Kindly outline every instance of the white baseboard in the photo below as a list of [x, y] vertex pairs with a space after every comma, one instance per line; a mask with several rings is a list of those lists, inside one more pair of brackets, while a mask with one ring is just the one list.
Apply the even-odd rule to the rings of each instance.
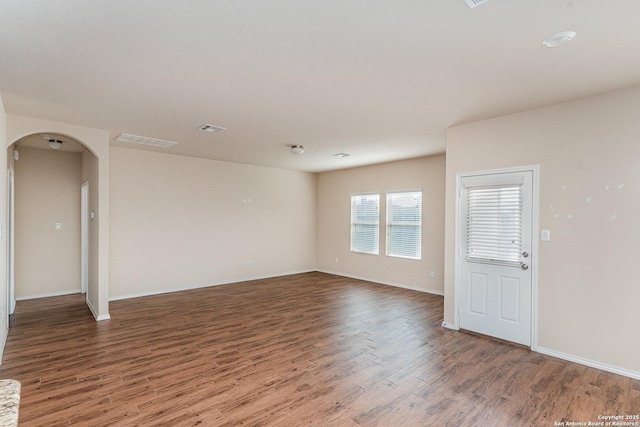
[[80, 289], [71, 289], [73, 290], [68, 290], [50, 293], [43, 294], [33, 295], [22, 297], [16, 297], [16, 301], [30, 300], [34, 299], [45, 298], [69, 295], [82, 293]]
[[358, 276], [327, 270], [317, 270], [318, 272], [340, 276], [354, 279], [359, 280], [367, 281], [388, 286], [390, 286], [432, 294], [440, 296], [444, 296], [444, 291], [420, 288], [412, 286], [399, 283], [381, 281], [376, 279]]
[[[7, 324], [7, 327], [3, 329], [1, 338], [0, 343], [0, 365], [2, 362], [2, 360], [8, 336], [9, 329]], [[6, 320], [8, 321], [8, 317]]]
[[586, 359], [538, 346], [537, 348], [537, 352], [550, 356], [598, 369], [616, 374], [621, 375], [635, 379], [640, 380], [640, 372], [636, 372], [620, 368]]
[[[82, 290], [78, 289], [76, 290], [70, 290], [44, 294], [40, 294], [31, 296], [16, 298], [16, 301], [22, 301], [36, 299], [53, 297], [69, 295], [80, 294]], [[107, 320], [110, 319], [110, 315], [98, 315], [97, 312], [88, 299], [86, 299], [86, 303], [92, 314], [97, 321]]]
[[443, 327], [454, 330], [459, 330], [459, 326], [458, 328], [455, 324], [443, 321], [442, 323], [442, 327]]
[[239, 283], [249, 281], [266, 279], [290, 275], [313, 272], [317, 270], [303, 270], [301, 271], [287, 272], [270, 275], [259, 276], [255, 276], [229, 281], [223, 281], [176, 288], [156, 290], [132, 294], [123, 295], [109, 298], [109, 301], [115, 301], [135, 298], [158, 295], [197, 289]]
[[103, 315], [98, 315], [97, 311], [93, 306], [90, 300], [87, 297], [86, 302], [86, 303], [90, 310], [96, 321], [101, 321], [110, 319], [110, 315], [109, 314]]

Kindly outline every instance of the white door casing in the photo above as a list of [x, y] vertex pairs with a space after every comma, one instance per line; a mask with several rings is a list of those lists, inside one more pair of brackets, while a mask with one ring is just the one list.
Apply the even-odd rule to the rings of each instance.
[[535, 326], [537, 251], [534, 231], [537, 227], [537, 167], [529, 167], [516, 170], [512, 169], [464, 174], [458, 174], [456, 286], [457, 323], [461, 329], [473, 331], [535, 348]]
[[8, 225], [7, 229], [8, 241], [8, 255], [7, 259], [8, 263], [8, 287], [7, 285], [8, 293], [7, 299], [8, 307], [8, 315], [12, 315], [15, 311], [16, 304], [15, 291], [15, 178], [13, 169], [8, 169], [8, 189], [7, 193], [8, 197], [7, 203], [8, 205]]
[[89, 182], [86, 182], [81, 185], [81, 293], [87, 293], [88, 285], [88, 257], [89, 249], [88, 232], [89, 210]]

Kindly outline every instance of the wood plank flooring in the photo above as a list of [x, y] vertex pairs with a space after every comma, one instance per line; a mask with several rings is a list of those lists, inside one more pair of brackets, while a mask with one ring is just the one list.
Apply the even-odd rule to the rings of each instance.
[[596, 422], [598, 415], [640, 415], [640, 381], [635, 380], [534, 353], [523, 348], [442, 328], [442, 297], [319, 273], [309, 273], [176, 293], [111, 302], [111, 321], [95, 322], [80, 295], [18, 302], [0, 371], [0, 378], [14, 378], [22, 382], [20, 425], [154, 426], [298, 425], [327, 426], [553, 426], [566, 421]]

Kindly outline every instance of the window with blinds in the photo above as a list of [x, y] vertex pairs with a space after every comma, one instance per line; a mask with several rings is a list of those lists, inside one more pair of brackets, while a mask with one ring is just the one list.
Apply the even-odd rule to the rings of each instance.
[[380, 215], [379, 210], [379, 194], [357, 194], [351, 196], [351, 251], [356, 252], [370, 254], [379, 254], [379, 219]]
[[401, 257], [415, 259], [421, 259], [421, 244], [422, 236], [421, 229], [422, 207], [422, 191], [407, 191], [401, 192], [387, 193], [387, 227], [386, 254], [389, 256]]
[[513, 185], [477, 187], [468, 188], [467, 207], [467, 261], [473, 261], [515, 266], [520, 264], [520, 256], [522, 249], [522, 185], [515, 184]]

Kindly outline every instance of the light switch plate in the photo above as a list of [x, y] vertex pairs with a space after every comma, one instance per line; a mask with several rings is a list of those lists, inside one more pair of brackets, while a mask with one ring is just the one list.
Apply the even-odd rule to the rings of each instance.
[[541, 240], [544, 241], [550, 241], [551, 239], [550, 234], [550, 230], [546, 229], [542, 229], [544, 230], [541, 230]]

